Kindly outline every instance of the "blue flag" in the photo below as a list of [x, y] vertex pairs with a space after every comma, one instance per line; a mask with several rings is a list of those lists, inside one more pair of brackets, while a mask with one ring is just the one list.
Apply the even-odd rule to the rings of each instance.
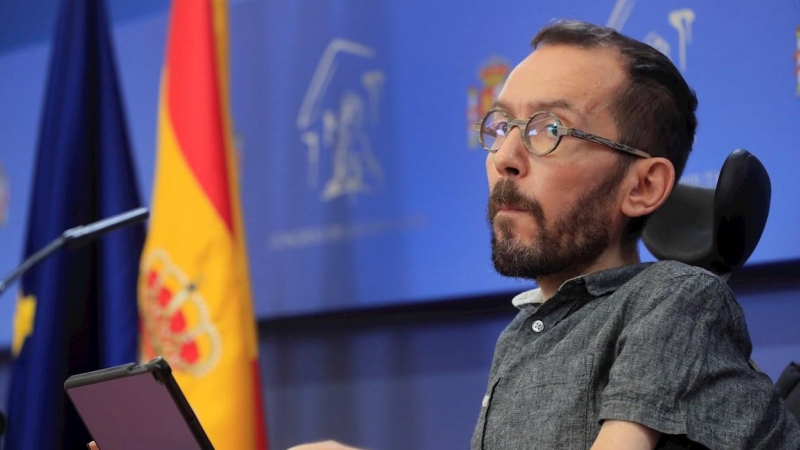
[[[64, 392], [63, 383], [70, 375], [137, 360], [138, 322], [136, 288], [139, 259], [144, 239], [144, 227], [139, 225], [110, 233], [99, 240], [75, 250], [62, 249], [25, 274], [22, 279], [15, 326], [15, 358], [9, 396], [7, 450], [31, 449], [84, 448], [89, 437]], [[130, 154], [105, 7], [102, 0], [62, 0], [53, 41], [46, 96], [41, 122], [25, 247], [26, 257], [42, 248], [68, 228], [92, 222], [141, 206], [135, 174]]]

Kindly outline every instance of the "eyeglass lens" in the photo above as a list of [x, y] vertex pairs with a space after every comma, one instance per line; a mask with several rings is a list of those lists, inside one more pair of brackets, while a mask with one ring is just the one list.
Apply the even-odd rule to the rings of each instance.
[[[533, 115], [527, 123], [524, 131], [520, 130], [527, 141], [527, 146], [530, 151], [537, 154], [549, 153], [556, 144], [558, 139], [557, 132], [557, 119], [550, 114], [544, 112]], [[498, 150], [514, 126], [518, 126], [518, 122], [513, 123], [506, 113], [499, 111], [493, 111], [486, 115], [481, 126], [481, 135], [483, 144], [486, 149], [492, 151]]]

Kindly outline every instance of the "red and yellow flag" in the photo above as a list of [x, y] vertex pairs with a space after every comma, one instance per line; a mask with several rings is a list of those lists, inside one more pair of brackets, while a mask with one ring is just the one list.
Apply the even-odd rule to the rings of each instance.
[[141, 349], [143, 361], [160, 354], [168, 361], [177, 380], [214, 445], [222, 449], [266, 449], [258, 369], [257, 337], [251, 299], [229, 108], [227, 61], [227, 12], [224, 0], [173, 0], [159, 103], [158, 150], [149, 232], [142, 257], [139, 284], [139, 307], [142, 320]]

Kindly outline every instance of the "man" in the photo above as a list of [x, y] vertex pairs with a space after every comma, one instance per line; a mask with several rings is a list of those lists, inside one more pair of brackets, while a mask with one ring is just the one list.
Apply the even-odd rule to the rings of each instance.
[[472, 441], [472, 449], [567, 448], [619, 449], [686, 448], [800, 448], [800, 429], [773, 392], [770, 380], [748, 365], [751, 346], [741, 309], [724, 282], [706, 271], [674, 262], [640, 265], [636, 245], [645, 218], [664, 202], [685, 165], [696, 128], [696, 98], [672, 63], [655, 49], [607, 29], [580, 22], [557, 22], [541, 30], [533, 42], [534, 52], [512, 71], [495, 105], [481, 125], [482, 141], [489, 152], [487, 170], [491, 191], [489, 206], [494, 266], [502, 275], [536, 279], [539, 289], [521, 294], [512, 301], [521, 311], [499, 338], [481, 414]]

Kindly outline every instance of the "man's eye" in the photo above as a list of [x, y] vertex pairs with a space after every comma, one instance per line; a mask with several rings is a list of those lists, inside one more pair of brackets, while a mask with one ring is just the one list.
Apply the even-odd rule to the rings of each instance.
[[500, 122], [495, 122], [486, 127], [487, 132], [491, 135], [497, 137], [505, 137], [507, 133], [508, 123], [504, 121], [498, 121]]
[[528, 139], [545, 139], [550, 140], [558, 137], [558, 133], [557, 122], [551, 117], [544, 114], [532, 117], [528, 124], [526, 131]]

